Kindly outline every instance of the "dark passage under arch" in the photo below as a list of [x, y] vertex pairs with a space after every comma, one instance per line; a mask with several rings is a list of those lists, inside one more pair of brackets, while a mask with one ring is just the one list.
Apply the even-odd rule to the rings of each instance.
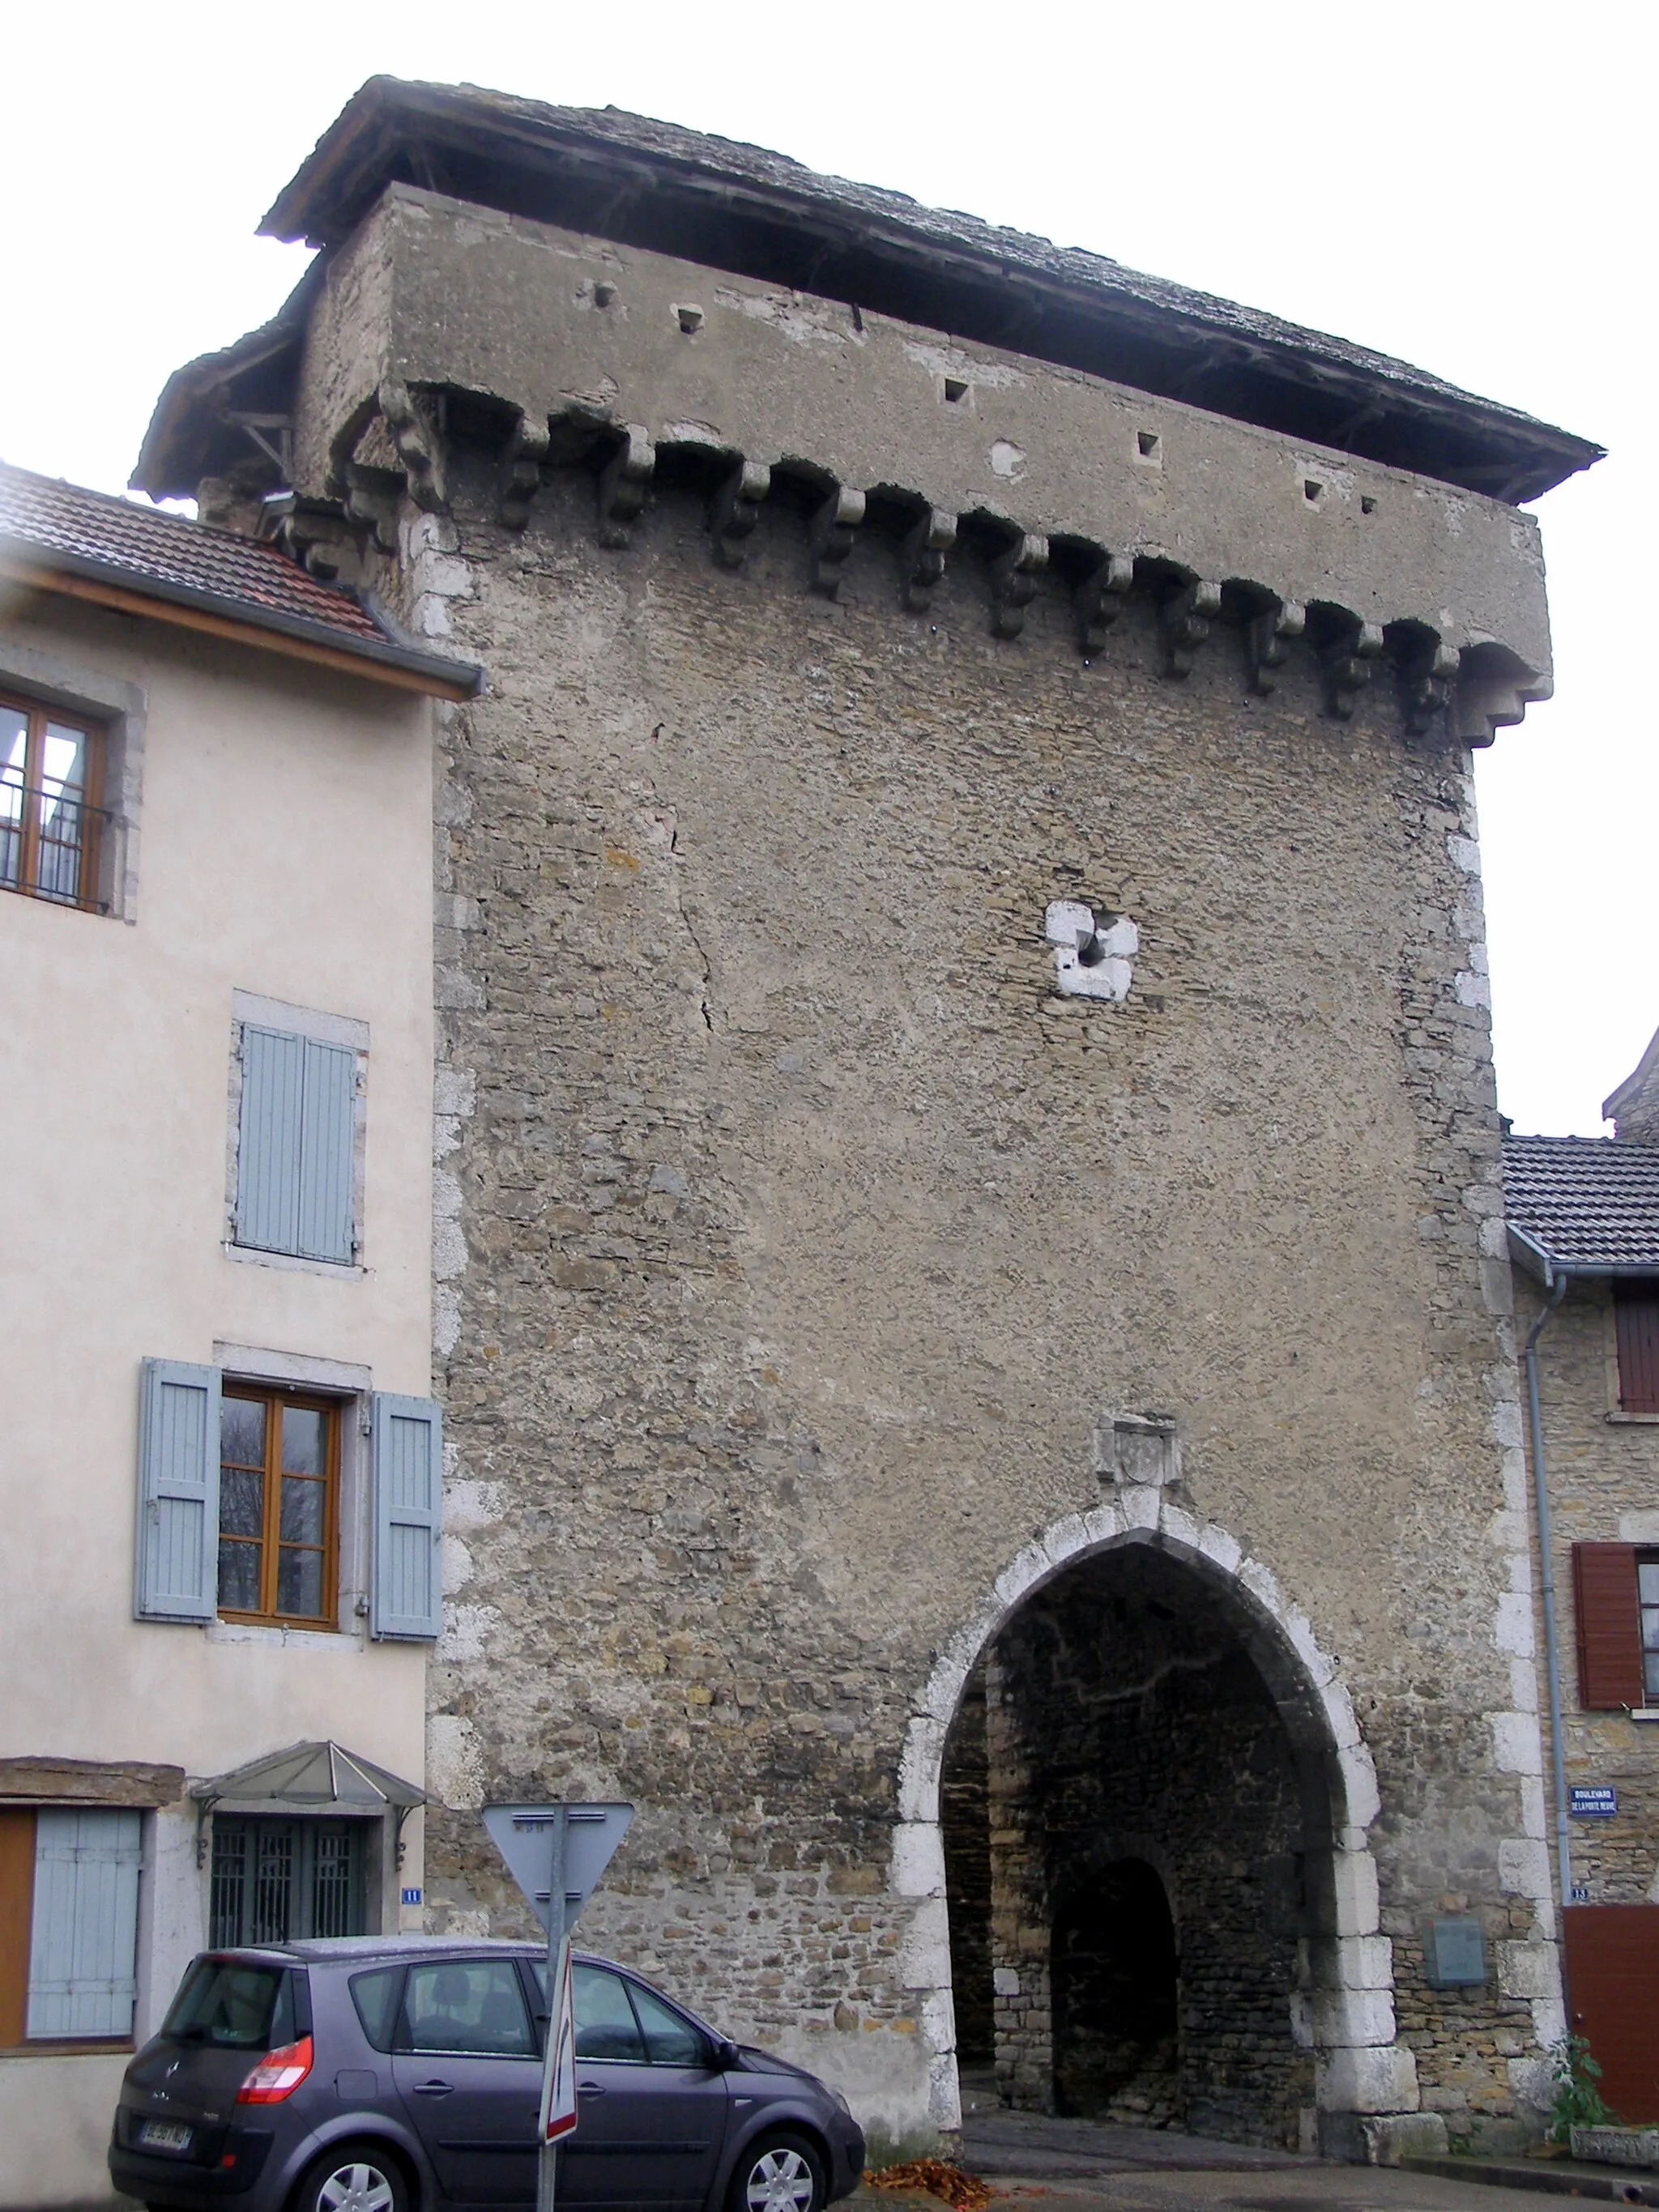
[[1178, 2118], [1179, 2106], [1177, 1950], [1169, 1900], [1158, 1873], [1143, 1859], [1131, 1858], [1111, 1863], [1063, 1895], [1054, 1914], [1051, 1952], [1054, 2103], [1061, 2112], [1160, 2127]]
[[1292, 2032], [1299, 1942], [1316, 1933], [1314, 1871], [1329, 1865], [1333, 1816], [1329, 1765], [1291, 1671], [1218, 1575], [1137, 1542], [1081, 1559], [1032, 1594], [1006, 1621], [965, 1686], [945, 1751], [940, 1797], [959, 2062], [975, 2093], [1014, 2106], [1295, 2147], [1314, 2126], [1313, 2056]]

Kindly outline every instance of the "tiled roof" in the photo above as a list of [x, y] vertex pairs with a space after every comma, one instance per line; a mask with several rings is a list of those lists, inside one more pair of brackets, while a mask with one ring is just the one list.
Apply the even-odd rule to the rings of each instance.
[[0, 538], [131, 575], [137, 587], [159, 584], [240, 605], [251, 615], [278, 617], [340, 633], [348, 639], [386, 645], [387, 634], [346, 591], [312, 577], [272, 544], [258, 542], [0, 463]]
[[1503, 1152], [1508, 1222], [1563, 1269], [1594, 1273], [1600, 1269], [1649, 1269], [1659, 1273], [1659, 1146], [1603, 1139], [1511, 1135], [1504, 1139]]

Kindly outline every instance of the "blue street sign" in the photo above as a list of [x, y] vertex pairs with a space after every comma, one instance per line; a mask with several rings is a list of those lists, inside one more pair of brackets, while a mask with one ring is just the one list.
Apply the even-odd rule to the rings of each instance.
[[1611, 1818], [1618, 1814], [1617, 1790], [1608, 1786], [1587, 1786], [1570, 1789], [1570, 1814], [1573, 1818]]

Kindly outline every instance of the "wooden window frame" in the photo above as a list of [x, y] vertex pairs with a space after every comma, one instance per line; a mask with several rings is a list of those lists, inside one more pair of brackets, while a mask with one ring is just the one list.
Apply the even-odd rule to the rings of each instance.
[[[258, 1539], [226, 1535], [223, 1527], [224, 1471], [227, 1466], [240, 1469], [245, 1462], [225, 1461], [221, 1435], [221, 1519], [218, 1542], [258, 1542], [261, 1553], [260, 1604], [258, 1609], [240, 1609], [218, 1604], [218, 1618], [236, 1622], [331, 1632], [338, 1629], [342, 1436], [345, 1404], [341, 1399], [297, 1387], [260, 1383], [225, 1377], [221, 1399], [257, 1402], [265, 1408], [261, 1534]], [[315, 1411], [324, 1415], [325, 1439], [323, 1570], [320, 1611], [314, 1615], [283, 1613], [277, 1607], [282, 1540], [281, 1531], [283, 1413], [289, 1409]]]
[[[25, 755], [18, 830], [20, 847], [15, 882], [0, 878], [0, 890], [73, 910], [107, 912], [109, 902], [100, 896], [106, 817], [103, 805], [107, 755], [107, 728], [101, 722], [53, 707], [21, 693], [0, 690], [0, 705], [26, 717]], [[86, 775], [79, 801], [82, 819], [76, 894], [72, 899], [40, 888], [40, 800], [46, 787], [41, 755], [49, 723], [76, 732], [85, 741]]]

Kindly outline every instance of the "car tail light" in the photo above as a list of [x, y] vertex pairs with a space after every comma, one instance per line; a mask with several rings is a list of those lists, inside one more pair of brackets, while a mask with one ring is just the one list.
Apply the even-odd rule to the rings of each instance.
[[237, 2093], [237, 2104], [266, 2105], [283, 2101], [307, 2079], [313, 2065], [313, 2043], [309, 2034], [291, 2044], [269, 2051], [246, 2076]]

